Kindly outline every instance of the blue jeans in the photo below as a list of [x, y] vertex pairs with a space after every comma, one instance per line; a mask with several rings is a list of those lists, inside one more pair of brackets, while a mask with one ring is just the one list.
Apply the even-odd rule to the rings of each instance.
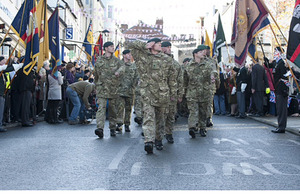
[[214, 95], [214, 102], [215, 114], [220, 114], [224, 115], [226, 114], [225, 101], [225, 96], [223, 95]]
[[80, 119], [80, 120], [84, 120], [85, 107], [81, 99], [78, 95], [76, 91], [73, 90], [69, 87], [67, 87], [66, 92], [67, 97], [69, 98], [73, 105], [74, 106], [72, 110], [71, 114], [69, 118], [69, 121], [77, 121], [77, 118], [79, 115]]

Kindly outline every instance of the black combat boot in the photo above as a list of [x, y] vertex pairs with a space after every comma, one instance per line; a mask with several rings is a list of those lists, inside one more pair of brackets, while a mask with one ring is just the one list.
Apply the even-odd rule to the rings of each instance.
[[163, 150], [163, 147], [162, 140], [155, 140], [155, 145], [157, 150]]
[[197, 137], [195, 135], [195, 128], [190, 128], [189, 131], [189, 135], [193, 138]]
[[95, 134], [100, 138], [103, 138], [103, 129], [99, 128], [95, 130]]
[[213, 123], [210, 118], [207, 118], [207, 120], [206, 127], [210, 127], [213, 126]]
[[138, 125], [142, 125], [142, 123], [143, 119], [140, 117], [135, 117], [134, 120]]
[[166, 138], [168, 142], [169, 143], [173, 144], [174, 142], [174, 140], [172, 134], [166, 134]]
[[125, 125], [125, 132], [130, 132], [130, 130], [129, 125]]
[[122, 124], [117, 124], [116, 130], [114, 130], [118, 133], [122, 133]]
[[110, 134], [112, 137], [116, 136], [116, 132], [115, 129], [110, 129]]
[[201, 128], [200, 130], [200, 134], [202, 137], [206, 137], [206, 131], [207, 133], [206, 129]]
[[148, 154], [152, 154], [153, 152], [153, 142], [146, 142], [145, 145], [144, 150], [145, 148], [145, 150]]

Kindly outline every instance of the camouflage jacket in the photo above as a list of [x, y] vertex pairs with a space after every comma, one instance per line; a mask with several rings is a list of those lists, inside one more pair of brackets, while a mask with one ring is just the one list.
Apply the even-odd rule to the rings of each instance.
[[138, 72], [139, 76], [139, 83], [140, 91], [143, 102], [147, 102], [154, 106], [162, 106], [166, 107], [169, 105], [171, 97], [176, 98], [177, 89], [176, 78], [172, 75], [175, 75], [175, 71], [172, 60], [170, 57], [162, 53], [159, 53], [155, 55], [150, 52], [146, 47], [146, 43], [140, 41], [136, 41], [128, 45], [128, 46], [136, 62]]
[[184, 74], [183, 69], [179, 63], [174, 59], [173, 60], [173, 56], [169, 56], [172, 58], [173, 65], [175, 69], [175, 74], [171, 76], [175, 77], [177, 89], [177, 93], [175, 97], [176, 101], [175, 102], [171, 102], [169, 103], [177, 104], [177, 102], [178, 98], [182, 98], [184, 93], [183, 80], [183, 76]]
[[186, 95], [187, 101], [189, 101], [204, 102], [209, 101], [211, 95], [210, 91], [211, 85], [211, 77], [213, 73], [213, 71], [212, 67], [210, 63], [207, 59], [203, 59], [200, 63], [197, 63], [193, 58], [187, 65], [185, 69], [185, 76], [184, 86], [186, 90]]
[[137, 83], [138, 76], [137, 75], [136, 65], [133, 63], [127, 62], [129, 63], [125, 63], [125, 71], [121, 81], [119, 95], [125, 97], [133, 97]]
[[215, 79], [215, 83], [211, 83], [211, 87], [210, 90], [212, 94], [215, 94], [217, 88], [218, 89], [220, 87], [220, 83], [219, 68], [217, 61], [213, 58], [211, 57], [207, 57], [206, 59], [210, 64], [213, 70], [213, 75]]
[[[97, 60], [95, 64], [95, 70], [94, 72], [96, 89], [97, 93], [97, 97], [106, 98], [114, 98], [118, 97], [118, 92], [120, 84], [125, 67], [124, 62], [120, 60], [114, 56], [108, 58], [103, 55], [103, 56], [97, 58]], [[117, 72], [120, 74], [118, 77], [114, 74]]]

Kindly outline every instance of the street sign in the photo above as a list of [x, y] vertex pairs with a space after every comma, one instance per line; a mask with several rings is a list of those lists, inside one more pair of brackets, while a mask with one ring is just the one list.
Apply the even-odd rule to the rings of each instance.
[[72, 27], [68, 27], [67, 29], [66, 27], [66, 39], [73, 39], [73, 28]]

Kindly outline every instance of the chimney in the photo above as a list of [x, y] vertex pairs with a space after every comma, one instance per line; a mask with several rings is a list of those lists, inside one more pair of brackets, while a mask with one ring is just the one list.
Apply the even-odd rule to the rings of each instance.
[[162, 34], [163, 32], [163, 19], [156, 19], [157, 30], [158, 29]]

